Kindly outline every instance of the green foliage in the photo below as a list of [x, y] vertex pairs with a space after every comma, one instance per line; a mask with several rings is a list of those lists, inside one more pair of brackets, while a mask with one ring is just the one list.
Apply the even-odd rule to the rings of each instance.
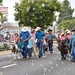
[[2, 24], [6, 21], [7, 21], [7, 17], [5, 16], [1, 13], [0, 14], [0, 18], [1, 16], [0, 21]]
[[2, 25], [6, 20], [7, 22], [7, 17], [6, 16], [2, 16], [1, 21]]
[[10, 46], [9, 48], [8, 44], [4, 43], [3, 46], [0, 46], [0, 51], [9, 50], [10, 50]]
[[[7, 21], [6, 15], [5, 17], [0, 11], [0, 15], [1, 19], [0, 17], [0, 22], [3, 23], [6, 21]], [[3, 0], [0, 0], [0, 6], [2, 6], [2, 4]]]
[[0, 0], [0, 7], [2, 4], [3, 0]]
[[46, 27], [50, 25], [51, 25], [51, 24], [55, 18], [54, 13], [56, 11], [61, 11], [61, 4], [56, 0], [21, 0], [21, 2], [19, 3], [15, 3], [14, 9], [15, 7], [15, 12], [14, 17], [15, 15], [15, 20], [18, 21], [19, 25], [20, 26], [24, 25], [25, 26], [29, 26], [33, 28], [34, 27], [40, 26], [41, 27]]
[[63, 23], [60, 23], [58, 26], [59, 30], [63, 29], [62, 28], [63, 25], [64, 30], [68, 29], [72, 30], [75, 26], [75, 20], [63, 20]]
[[7, 50], [11, 48], [7, 46], [9, 45], [7, 44], [3, 44], [4, 48], [4, 50]]
[[2, 1], [4, 0], [0, 0], [0, 4]]
[[72, 9], [69, 1], [68, 0], [64, 0], [62, 3], [63, 7], [63, 9], [60, 13], [59, 18], [59, 23], [63, 20], [69, 20], [73, 19], [72, 15], [74, 11], [74, 9]]

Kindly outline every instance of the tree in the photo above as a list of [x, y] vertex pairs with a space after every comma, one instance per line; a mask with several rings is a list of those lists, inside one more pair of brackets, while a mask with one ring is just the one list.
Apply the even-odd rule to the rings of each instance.
[[2, 1], [4, 0], [0, 0], [0, 4]]
[[25, 25], [23, 26], [28, 26], [35, 27], [39, 26], [43, 28], [47, 26], [51, 25], [51, 24], [55, 18], [54, 13], [56, 11], [61, 11], [62, 4], [61, 6], [60, 2], [57, 1], [59, 0], [21, 0], [21, 2], [19, 3], [15, 3], [14, 9], [15, 7], [15, 12], [14, 17], [15, 15], [15, 20], [18, 21], [19, 25], [20, 26]]
[[59, 24], [58, 29], [61, 30], [62, 28], [62, 24], [63, 24], [64, 31], [65, 30], [67, 29], [72, 30], [75, 26], [75, 20], [64, 20], [62, 21], [64, 22]]
[[3, 0], [0, 0], [0, 7], [2, 4]]
[[[4, 0], [0, 0], [0, 7], [2, 5], [2, 1]], [[0, 17], [2, 14], [3, 13], [0, 13]]]
[[7, 22], [7, 17], [5, 16], [1, 13], [0, 14], [0, 18], [1, 16], [0, 21], [2, 25], [6, 20]]
[[72, 15], [74, 11], [74, 9], [72, 9], [69, 1], [68, 0], [64, 0], [62, 3], [62, 4], [64, 7], [62, 11], [60, 12], [59, 19], [58, 23], [61, 23], [62, 20], [69, 20], [73, 19]]
[[1, 23], [3, 24], [6, 20], [7, 22], [7, 17], [6, 16], [2, 16], [1, 19]]
[[[0, 0], [0, 6], [2, 6], [2, 1], [4, 0]], [[0, 12], [0, 20], [1, 20], [1, 18], [3, 14]], [[0, 21], [0, 22], [1, 22], [1, 21]]]

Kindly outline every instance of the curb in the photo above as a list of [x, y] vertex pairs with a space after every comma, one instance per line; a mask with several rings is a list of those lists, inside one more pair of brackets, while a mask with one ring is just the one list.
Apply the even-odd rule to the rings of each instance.
[[0, 52], [0, 56], [10, 54], [12, 54], [11, 50], [7, 51], [2, 51]]

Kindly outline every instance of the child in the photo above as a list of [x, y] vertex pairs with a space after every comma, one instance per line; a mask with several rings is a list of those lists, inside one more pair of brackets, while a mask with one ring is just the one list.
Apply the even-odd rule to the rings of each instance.
[[34, 39], [32, 37], [29, 39], [28, 50], [28, 55], [30, 59], [32, 57], [32, 53], [34, 44]]

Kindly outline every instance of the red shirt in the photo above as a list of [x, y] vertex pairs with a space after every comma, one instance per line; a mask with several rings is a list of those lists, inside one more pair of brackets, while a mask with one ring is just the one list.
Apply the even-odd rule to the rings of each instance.
[[71, 39], [72, 35], [73, 34], [68, 34], [66, 37], [69, 39]]
[[60, 39], [61, 40], [65, 40], [67, 38], [65, 36], [61, 36]]

